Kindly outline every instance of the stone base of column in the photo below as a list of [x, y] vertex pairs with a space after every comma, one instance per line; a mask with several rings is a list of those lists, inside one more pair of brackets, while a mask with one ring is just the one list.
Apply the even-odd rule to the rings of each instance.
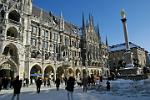
[[125, 64], [126, 62], [125, 68], [133, 68], [134, 66], [133, 61], [132, 57], [133, 59], [132, 54], [133, 53], [129, 50], [124, 53], [124, 58]]

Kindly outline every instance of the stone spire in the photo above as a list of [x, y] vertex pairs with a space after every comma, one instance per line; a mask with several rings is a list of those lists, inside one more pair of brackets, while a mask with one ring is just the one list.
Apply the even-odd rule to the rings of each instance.
[[64, 29], [64, 20], [62, 12], [61, 11], [60, 20], [60, 31], [63, 31]]
[[99, 24], [97, 24], [97, 33], [100, 44], [101, 42], [101, 36], [100, 35]]
[[108, 46], [108, 40], [106, 35], [106, 46]]
[[84, 13], [82, 13], [82, 33], [86, 38], [86, 25], [84, 17]]

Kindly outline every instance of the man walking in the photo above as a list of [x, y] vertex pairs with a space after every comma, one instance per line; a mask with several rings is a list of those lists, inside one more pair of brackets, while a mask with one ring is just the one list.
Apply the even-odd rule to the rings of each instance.
[[57, 77], [55, 82], [57, 91], [59, 90], [60, 83], [60, 79], [61, 78]]
[[22, 82], [23, 81], [19, 80], [19, 76], [16, 76], [15, 80], [13, 82], [14, 93], [11, 100], [14, 100], [15, 96], [17, 96], [17, 100], [19, 100], [20, 91], [21, 89]]
[[67, 90], [68, 91], [67, 96], [68, 96], [68, 100], [73, 100], [73, 94], [75, 82], [75, 78], [72, 76], [70, 76], [67, 81], [66, 91]]
[[40, 93], [40, 89], [42, 84], [42, 80], [39, 76], [37, 80], [36, 80], [37, 92], [38, 93]]

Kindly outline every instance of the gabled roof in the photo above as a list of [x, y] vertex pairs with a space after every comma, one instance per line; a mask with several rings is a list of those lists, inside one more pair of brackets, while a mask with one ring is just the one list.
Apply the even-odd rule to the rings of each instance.
[[[122, 50], [126, 50], [126, 46], [125, 43], [121, 43], [123, 44], [118, 44], [110, 46], [109, 47], [109, 52], [118, 51]], [[129, 46], [131, 49], [134, 48], [139, 48], [144, 49], [139, 46], [131, 42], [129, 42]]]
[[[60, 18], [61, 17], [53, 15], [50, 11], [49, 13], [43, 10], [42, 9], [35, 6], [33, 6], [32, 9], [32, 15], [36, 17], [40, 17], [38, 18], [42, 17], [42, 20], [45, 21], [51, 22], [52, 19], [56, 24], [59, 24]], [[79, 32], [80, 28], [79, 30], [79, 27], [73, 24], [66, 21], [64, 21], [64, 25], [65, 31], [73, 33], [75, 33]]]

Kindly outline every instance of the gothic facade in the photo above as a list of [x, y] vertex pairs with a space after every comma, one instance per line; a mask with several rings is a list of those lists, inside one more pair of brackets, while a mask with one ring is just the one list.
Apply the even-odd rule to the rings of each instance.
[[32, 0], [1, 0], [0, 3], [0, 60], [1, 58], [0, 65], [0, 76], [4, 76], [13, 77], [19, 74], [21, 78], [28, 78], [38, 76], [47, 77], [51, 77], [56, 78], [56, 76], [63, 77], [71, 74], [77, 77], [82, 74], [83, 70], [87, 69], [90, 74], [98, 75], [103, 74], [107, 70], [106, 65], [108, 57], [107, 46], [101, 42], [99, 32], [99, 28], [95, 29], [94, 24], [93, 18], [91, 15], [88, 23], [81, 28], [80, 27], [66, 21], [64, 19], [61, 13], [60, 16], [56, 16], [50, 12], [47, 12], [42, 9], [32, 5]]

